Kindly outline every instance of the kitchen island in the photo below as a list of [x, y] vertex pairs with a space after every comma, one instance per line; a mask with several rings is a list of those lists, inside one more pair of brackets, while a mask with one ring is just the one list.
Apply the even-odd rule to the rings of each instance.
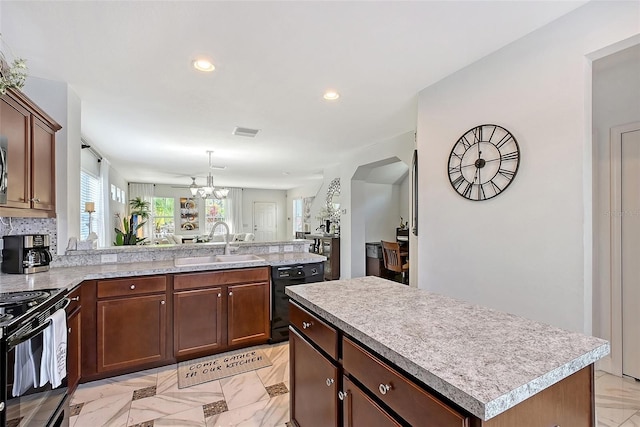
[[[303, 427], [305, 417], [323, 403], [337, 405], [332, 416], [336, 425], [364, 425], [356, 421], [377, 411], [382, 415], [369, 423], [384, 425], [472, 426], [539, 427], [555, 426], [586, 427], [594, 425], [593, 363], [610, 352], [610, 347], [607, 341], [543, 324], [512, 315], [374, 277], [361, 278], [289, 287], [286, 292], [293, 301], [291, 356], [292, 420]], [[300, 356], [314, 357], [312, 349], [335, 370], [335, 378], [329, 378], [332, 371], [328, 371], [326, 389], [335, 389], [335, 397], [313, 399], [314, 404], [302, 403], [310, 389], [303, 378], [297, 377], [304, 362]], [[344, 400], [344, 409], [339, 408], [338, 397]]]

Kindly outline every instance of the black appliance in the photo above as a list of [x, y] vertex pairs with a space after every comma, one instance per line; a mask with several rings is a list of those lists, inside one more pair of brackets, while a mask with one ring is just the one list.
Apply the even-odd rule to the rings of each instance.
[[52, 259], [50, 251], [50, 239], [48, 235], [44, 234], [30, 234], [26, 235], [11, 235], [3, 237], [4, 243], [2, 254], [3, 256], [1, 272], [16, 274], [26, 274], [40, 272], [49, 270], [49, 265]]
[[59, 387], [53, 388], [50, 382], [41, 387], [28, 383], [18, 391], [14, 391], [14, 378], [22, 374], [23, 365], [15, 362], [19, 344], [29, 343], [36, 369], [36, 382], [39, 382], [39, 371], [43, 348], [43, 332], [49, 325], [48, 317], [58, 310], [66, 308], [69, 302], [65, 297], [66, 293], [65, 289], [50, 289], [48, 290], [32, 290], [21, 292], [0, 293], [0, 367], [1, 371], [0, 398], [0, 427], [18, 426], [41, 427], [58, 427], [68, 425], [69, 415], [69, 405], [67, 395], [67, 382], [65, 378]]
[[323, 263], [310, 263], [306, 264], [301, 264], [272, 267], [271, 323], [271, 343], [288, 340], [289, 312], [288, 306], [289, 300], [284, 291], [287, 286], [309, 283], [320, 282], [324, 280], [324, 267]]

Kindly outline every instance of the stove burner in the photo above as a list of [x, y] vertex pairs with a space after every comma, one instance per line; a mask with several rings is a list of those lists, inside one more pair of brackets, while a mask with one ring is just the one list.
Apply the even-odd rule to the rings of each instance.
[[49, 296], [49, 293], [44, 291], [27, 291], [23, 292], [14, 292], [4, 293], [0, 294], [0, 306], [6, 306], [15, 305], [19, 304], [26, 303], [30, 306], [37, 304], [38, 300], [41, 300]]
[[13, 318], [14, 316], [10, 314], [2, 314], [4, 313], [0, 314], [0, 323], [7, 321]]

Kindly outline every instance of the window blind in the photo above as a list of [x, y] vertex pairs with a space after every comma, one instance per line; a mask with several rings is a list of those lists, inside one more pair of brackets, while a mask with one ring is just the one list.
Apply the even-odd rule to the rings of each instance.
[[101, 224], [104, 217], [104, 213], [102, 207], [102, 202], [100, 181], [99, 177], [93, 175], [85, 170], [81, 170], [80, 195], [80, 240], [86, 240], [89, 234], [89, 213], [85, 212], [85, 202], [93, 202], [95, 207], [95, 211], [91, 216], [92, 223], [91, 225], [91, 229], [94, 233], [98, 233], [98, 224]]

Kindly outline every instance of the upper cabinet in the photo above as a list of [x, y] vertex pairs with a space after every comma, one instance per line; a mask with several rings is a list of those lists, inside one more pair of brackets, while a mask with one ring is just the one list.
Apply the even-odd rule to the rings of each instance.
[[20, 91], [8, 89], [6, 94], [0, 98], [0, 136], [7, 138], [7, 202], [0, 205], [0, 216], [23, 217], [55, 217], [55, 133], [62, 127]]

